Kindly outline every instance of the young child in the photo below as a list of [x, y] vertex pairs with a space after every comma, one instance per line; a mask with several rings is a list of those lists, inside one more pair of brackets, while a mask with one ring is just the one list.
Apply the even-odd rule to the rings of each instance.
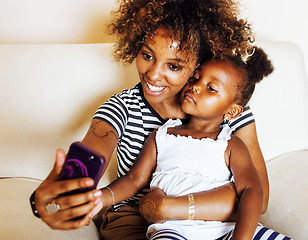
[[[254, 90], [255, 84], [273, 71], [273, 67], [262, 49], [253, 46], [252, 52], [247, 61], [239, 54], [206, 61], [197, 71], [195, 75], [185, 86], [181, 94], [181, 107], [184, 112], [190, 115], [189, 121], [185, 123], [178, 119], [170, 119], [149, 136], [136, 162], [127, 175], [116, 180], [107, 187], [102, 189], [104, 206], [112, 205], [133, 196], [145, 186], [151, 177], [151, 189], [159, 188], [164, 191], [167, 196], [164, 201], [168, 201], [168, 196], [175, 196], [188, 195], [187, 204], [187, 220], [169, 220], [163, 223], [150, 224], [147, 235], [149, 239], [158, 239], [159, 231], [163, 229], [170, 229], [189, 239], [217, 239], [227, 234], [234, 239], [252, 239], [258, 224], [262, 206], [262, 186], [256, 170], [252, 162], [246, 145], [237, 137], [231, 134], [232, 130], [227, 124], [223, 124], [223, 121], [235, 118], [242, 113]], [[224, 222], [195, 220], [199, 209], [195, 207], [194, 193], [215, 188], [230, 182], [233, 176], [235, 187], [239, 199], [238, 210], [238, 216], [235, 222]], [[150, 215], [155, 210], [149, 201], [142, 210], [145, 214]]]

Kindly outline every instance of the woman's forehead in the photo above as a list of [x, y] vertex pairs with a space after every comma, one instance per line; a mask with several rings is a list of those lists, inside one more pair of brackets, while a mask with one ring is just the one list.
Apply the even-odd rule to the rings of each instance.
[[160, 27], [154, 33], [147, 37], [146, 37], [144, 41], [144, 45], [148, 46], [150, 48], [154, 51], [157, 51], [173, 53], [176, 57], [177, 58], [182, 59], [182, 61], [187, 62], [191, 61], [192, 62], [196, 62], [197, 56], [198, 55], [194, 54], [192, 50], [190, 51], [182, 46], [180, 41], [177, 39], [175, 37], [169, 29], [165, 27]]

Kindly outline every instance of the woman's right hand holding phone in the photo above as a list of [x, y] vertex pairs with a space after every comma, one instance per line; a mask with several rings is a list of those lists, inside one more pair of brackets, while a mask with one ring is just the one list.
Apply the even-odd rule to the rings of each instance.
[[48, 176], [40, 185], [36, 190], [35, 195], [35, 206], [38, 213], [42, 220], [50, 227], [54, 229], [65, 230], [80, 228], [88, 224], [97, 211], [97, 209], [103, 208], [101, 199], [102, 191], [96, 189], [83, 193], [65, 196], [58, 196], [74, 190], [87, 187], [91, 187], [94, 183], [93, 179], [89, 178], [83, 178], [60, 181], [58, 181], [62, 167], [65, 161], [65, 153], [62, 149], [58, 149], [56, 155], [56, 160], [52, 170]]

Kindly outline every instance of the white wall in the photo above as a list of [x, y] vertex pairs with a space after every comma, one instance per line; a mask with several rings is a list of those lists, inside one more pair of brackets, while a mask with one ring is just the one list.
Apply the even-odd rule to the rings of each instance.
[[306, 0], [244, 0], [243, 2], [246, 7], [243, 12], [244, 16], [248, 16], [248, 20], [251, 21], [257, 35], [257, 39], [268, 40], [273, 40], [292, 41], [298, 44], [304, 53], [306, 70], [308, 74], [308, 1]]
[[[113, 40], [106, 35], [104, 27], [108, 19], [109, 13], [115, 6], [115, 0], [0, 0], [0, 43], [86, 43], [109, 42]], [[249, 17], [249, 20], [253, 22], [254, 29], [257, 31], [257, 38], [261, 39], [294, 41], [303, 49], [306, 60], [306, 68], [308, 71], [308, 21], [307, 17], [308, 13], [308, 0], [242, 0], [241, 2], [247, 6], [244, 15]]]

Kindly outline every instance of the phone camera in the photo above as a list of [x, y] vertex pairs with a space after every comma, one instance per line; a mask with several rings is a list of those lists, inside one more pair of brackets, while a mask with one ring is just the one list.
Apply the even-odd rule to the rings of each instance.
[[90, 157], [90, 161], [91, 160], [95, 162], [99, 162], [99, 158], [93, 155], [91, 155]]

